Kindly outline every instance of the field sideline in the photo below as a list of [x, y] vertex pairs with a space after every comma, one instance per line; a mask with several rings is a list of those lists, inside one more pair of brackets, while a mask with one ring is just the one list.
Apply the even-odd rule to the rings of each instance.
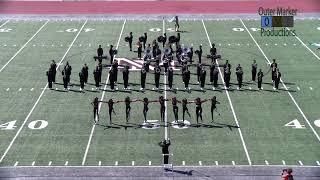
[[[0, 20], [0, 79], [1, 83], [0, 88], [0, 141], [0, 166], [39, 166], [102, 166], [159, 166], [162, 162], [161, 150], [157, 143], [167, 136], [172, 140], [171, 150], [173, 164], [177, 166], [245, 166], [249, 165], [260, 166], [303, 166], [307, 167], [320, 166], [320, 113], [317, 108], [320, 100], [320, 80], [317, 75], [320, 64], [319, 51], [309, 44], [319, 43], [320, 27], [316, 20], [296, 20], [295, 27], [298, 37], [262, 37], [259, 32], [260, 22], [255, 20], [182, 20], [181, 25], [181, 43], [196, 50], [201, 43], [203, 45], [204, 55], [208, 54], [212, 41], [216, 44], [219, 53], [223, 57], [219, 64], [224, 64], [224, 59], [229, 59], [232, 65], [232, 89], [225, 92], [221, 73], [219, 77], [219, 90], [212, 90], [211, 84], [206, 84], [205, 92], [200, 91], [194, 74], [191, 79], [192, 93], [184, 92], [180, 75], [174, 76], [174, 86], [178, 91], [167, 91], [166, 75], [162, 76], [161, 92], [152, 91], [154, 79], [152, 74], [148, 74], [147, 89], [144, 93], [137, 91], [140, 87], [140, 72], [132, 71], [130, 75], [131, 86], [134, 90], [130, 92], [122, 91], [122, 74], [119, 75], [119, 92], [109, 92], [109, 76], [105, 69], [102, 78], [102, 90], [94, 90], [92, 71], [95, 65], [92, 57], [100, 43], [107, 53], [109, 45], [113, 44], [120, 52], [115, 56], [122, 62], [136, 58], [136, 53], [130, 52], [123, 38], [132, 31], [135, 39], [148, 31], [148, 43], [165, 32], [170, 36], [177, 34], [172, 31], [174, 25], [166, 20], [101, 20], [42, 20], [36, 21]], [[192, 100], [198, 97], [205, 99], [215, 95], [222, 104], [218, 106], [221, 117], [215, 115], [215, 122], [211, 123], [209, 104], [204, 106], [204, 121], [196, 125], [194, 106], [188, 105], [191, 116], [188, 120], [191, 125], [185, 128], [169, 126], [173, 118], [171, 102], [167, 102], [166, 123], [159, 122], [159, 106], [156, 102], [149, 105], [148, 120], [160, 125], [150, 129], [140, 125], [143, 121], [141, 103], [134, 104], [130, 122], [125, 124], [124, 105], [115, 104], [114, 124], [108, 124], [107, 105], [101, 104], [100, 121], [96, 126], [92, 124], [92, 108], [90, 104], [94, 97], [107, 101], [111, 97], [116, 100], [122, 100], [129, 95], [132, 99], [147, 97], [155, 100], [161, 95], [170, 98], [175, 96], [179, 99], [186, 98]], [[74, 67], [71, 81], [74, 85], [69, 92], [64, 92], [61, 84], [54, 84], [55, 91], [47, 88], [45, 73], [52, 58], [63, 66], [67, 61]], [[250, 65], [255, 58], [260, 68], [267, 73], [268, 63], [276, 57], [283, 76], [280, 91], [273, 91], [269, 73], [264, 80], [263, 91], [257, 91], [257, 85], [251, 81]], [[85, 86], [86, 92], [79, 92], [79, 82], [78, 73], [85, 62], [89, 65], [89, 84]], [[234, 69], [239, 62], [244, 69], [244, 90], [237, 91]], [[62, 78], [59, 72], [56, 79], [61, 83]], [[209, 70], [207, 69], [207, 83], [209, 83]], [[191, 68], [191, 72], [195, 72], [195, 68]], [[203, 56], [205, 62], [210, 62]]]

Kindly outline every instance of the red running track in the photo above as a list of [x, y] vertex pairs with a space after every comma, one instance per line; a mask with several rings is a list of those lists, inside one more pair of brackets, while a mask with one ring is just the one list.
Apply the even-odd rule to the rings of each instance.
[[62, 1], [28, 1], [30, 2], [22, 1], [4, 1], [0, 0], [0, 14], [234, 14], [245, 13], [256, 14], [259, 7], [269, 8], [284, 7], [288, 7], [298, 9], [298, 13], [311, 13], [320, 12], [320, 0], [248, 0], [241, 1], [237, 0], [233, 1], [184, 1], [186, 2], [178, 1], [163, 0], [155, 1], [95, 1], [97, 2], [89, 1], [68, 2]]

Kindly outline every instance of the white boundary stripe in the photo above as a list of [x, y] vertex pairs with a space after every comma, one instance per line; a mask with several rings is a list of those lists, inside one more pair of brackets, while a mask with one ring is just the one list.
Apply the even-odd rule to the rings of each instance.
[[[248, 161], [249, 165], [252, 165], [250, 156], [249, 155], [246, 145], [246, 144], [243, 137], [242, 132], [240, 128], [240, 127], [237, 116], [236, 116], [233, 106], [228, 90], [225, 90], [232, 112], [234, 119], [238, 127], [239, 128], [237, 128], [240, 135], [240, 136], [245, 153]], [[206, 34], [210, 45], [211, 48], [212, 46], [212, 44], [209, 36], [205, 25], [203, 20], [202, 18], [202, 23]], [[220, 68], [218, 68], [221, 79], [224, 85], [225, 89], [228, 88], [225, 85], [225, 83]], [[218, 65], [219, 65], [217, 60], [216, 63]]]
[[[319, 142], [320, 142], [320, 138], [319, 136], [307, 118], [304, 113], [301, 109], [292, 95], [288, 90], [281, 77], [281, 79], [280, 80], [283, 86], [287, 91], [288, 94], [296, 106], [300, 113], [303, 117], [315, 135]], [[262, 54], [269, 63], [271, 64], [271, 63], [268, 58], [265, 54], [263, 50], [262, 50], [257, 42], [254, 38], [251, 33], [243, 22], [241, 18], [240, 20], [241, 22], [244, 27], [249, 34], [250, 36], [257, 46]]]
[[7, 62], [0, 70], [1, 73], [5, 67], [20, 53], [33, 38], [38, 34], [49, 21], [48, 19], [38, 30], [23, 46], [14, 54], [15, 55], [11, 57]]
[[[22, 130], [22, 129], [31, 115], [35, 108], [39, 102], [48, 86], [48, 83], [47, 83], [37, 100], [30, 111], [22, 124], [14, 137], [5, 151], [0, 160], [0, 164], [2, 162], [4, 158], [7, 154], [10, 149], [18, 136]], [[75, 42], [79, 35], [82, 30], [87, 22], [87, 20], [86, 20], [77, 34], [71, 44], [73, 44]], [[70, 46], [65, 53], [58, 64], [57, 69], [61, 63], [64, 59], [70, 50], [71, 48], [71, 46]]]
[[[92, 127], [88, 142], [83, 158], [82, 163], [83, 166], [85, 163], [86, 159], [90, 146], [94, 130], [95, 130], [96, 125], [94, 124]], [[119, 38], [117, 44], [116, 49], [118, 49], [122, 34], [126, 23], [126, 18], [123, 23]], [[101, 102], [104, 98], [107, 86], [107, 84], [109, 80], [109, 72], [108, 75], [104, 88], [101, 99], [100, 100]], [[101, 105], [101, 103], [99, 104], [98, 113], [100, 113], [102, 103]], [[116, 56], [115, 54], [114, 57]]]
[[[117, 168], [129, 168], [133, 166], [18, 166], [24, 168], [93, 168], [100, 167]], [[257, 167], [266, 167], [266, 165], [219, 165], [219, 167]], [[280, 164], [282, 165], [270, 165], [267, 167], [296, 167], [298, 168], [302, 166], [298, 165], [284, 165]], [[199, 167], [201, 166], [195, 165], [190, 165], [182, 166], [178, 165], [174, 167]], [[302, 167], [315, 167], [319, 168], [320, 165], [307, 165], [305, 166]], [[1, 166], [0, 169], [10, 168], [14, 168], [15, 167], [9, 166]], [[134, 166], [135, 167], [164, 167], [162, 166]], [[216, 167], [216, 165], [203, 165], [202, 167]]]
[[[169, 139], [168, 138], [168, 127], [167, 112], [167, 101], [165, 101], [165, 128], [164, 126], [165, 130], [165, 140]], [[164, 75], [164, 99], [167, 99], [166, 82], [167, 77], [168, 76]], [[163, 35], [165, 32], [165, 21], [163, 18]]]
[[[297, 35], [295, 37], [299, 40], [302, 45], [308, 50], [319, 60], [320, 60], [319, 56], [312, 51]], [[286, 28], [289, 30], [290, 30], [287, 26]]]
[[1, 25], [0, 24], [0, 28], [7, 24], [10, 20], [8, 20]]

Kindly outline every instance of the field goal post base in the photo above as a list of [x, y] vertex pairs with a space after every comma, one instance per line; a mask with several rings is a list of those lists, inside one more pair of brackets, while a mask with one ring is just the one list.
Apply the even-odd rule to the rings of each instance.
[[[162, 154], [163, 158], [163, 164], [162, 165], [164, 173], [173, 173], [173, 168], [172, 159], [170, 157], [173, 157], [173, 154]], [[169, 161], [168, 164], [165, 164], [164, 161], [164, 156], [167, 155], [169, 156]]]

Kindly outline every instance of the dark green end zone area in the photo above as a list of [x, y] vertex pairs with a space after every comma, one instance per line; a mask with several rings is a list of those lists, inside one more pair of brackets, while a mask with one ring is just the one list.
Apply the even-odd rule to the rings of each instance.
[[[215, 165], [251, 165], [301, 165], [316, 166], [320, 165], [320, 113], [319, 109], [320, 95], [320, 80], [319, 76], [320, 60], [301, 44], [296, 37], [261, 37], [259, 30], [262, 23], [258, 20], [244, 20], [245, 28], [240, 20], [214, 21], [180, 21], [181, 43], [196, 50], [202, 43], [204, 63], [211, 63], [205, 56], [209, 53], [210, 45], [209, 40], [215, 43], [218, 51], [222, 55], [221, 66], [227, 58], [232, 65], [231, 90], [227, 94], [223, 87], [221, 76], [219, 76], [219, 88], [214, 91], [209, 83], [209, 67], [207, 73], [205, 91], [200, 91], [196, 75], [191, 76], [191, 92], [185, 91], [179, 71], [174, 78], [174, 87], [179, 90], [163, 92], [165, 76], [161, 76], [161, 88], [160, 92], [152, 91], [155, 76], [150, 73], [147, 77], [147, 91], [140, 92], [140, 71], [131, 71], [129, 80], [133, 91], [123, 91], [122, 73], [119, 72], [118, 85], [119, 91], [111, 92], [108, 85], [106, 91], [94, 89], [93, 70], [96, 64], [93, 58], [100, 43], [107, 53], [110, 45], [116, 46], [120, 37], [117, 58], [135, 59], [138, 53], [130, 52], [124, 37], [133, 31], [135, 51], [135, 42], [144, 32], [148, 32], [148, 43], [163, 34], [163, 26], [168, 36], [175, 35], [174, 24], [167, 21], [142, 21], [124, 20], [112, 21], [88, 20], [84, 26], [85, 20], [73, 21], [49, 21], [37, 35], [30, 39], [46, 21], [19, 21], [11, 20], [0, 28], [0, 68], [4, 67], [0, 74], [0, 159], [0, 166], [62, 166], [66, 165], [71, 166], [115, 166], [145, 166], [162, 164], [162, 154], [158, 142], [164, 139], [166, 132], [171, 140], [170, 153], [173, 153], [172, 161], [174, 165], [210, 166]], [[164, 123], [160, 121], [160, 110], [158, 102], [149, 105], [148, 120], [156, 120], [161, 126], [151, 129], [141, 126], [143, 122], [142, 103], [132, 103], [131, 120], [126, 124], [125, 115], [125, 107], [123, 103], [115, 104], [116, 114], [113, 118], [113, 124], [109, 124], [108, 108], [106, 103], [101, 106], [99, 123], [93, 128], [92, 100], [96, 97], [101, 98], [104, 91], [104, 101], [112, 98], [116, 100], [124, 100], [127, 95], [132, 99], [141, 99], [145, 97], [155, 101], [160, 96], [183, 98], [193, 100], [198, 97], [206, 99], [216, 96], [221, 103], [217, 106], [221, 116], [215, 115], [215, 121], [211, 123], [210, 102], [203, 104], [203, 122], [196, 124], [195, 104], [188, 105], [191, 116], [186, 119], [192, 124], [186, 128], [169, 127], [165, 128]], [[258, 91], [256, 82], [251, 82], [251, 69], [252, 59], [256, 60], [259, 68], [266, 73], [269, 67], [267, 60], [277, 59], [287, 91], [281, 83], [279, 91], [273, 91], [270, 72], [264, 79], [263, 90]], [[72, 65], [71, 90], [67, 92], [63, 90], [62, 75], [58, 72], [56, 90], [43, 90], [47, 82], [46, 72], [52, 59], [58, 62], [62, 60], [62, 67], [67, 61]], [[309, 44], [319, 43], [320, 27], [316, 20], [296, 20], [294, 29], [299, 38], [319, 57], [317, 47]], [[89, 82], [83, 92], [79, 91], [79, 73], [84, 63], [89, 65]], [[237, 90], [235, 69], [238, 63], [244, 68], [244, 86], [242, 90]], [[175, 120], [170, 100], [167, 107], [167, 122]], [[102, 75], [102, 89], [108, 77], [108, 72], [105, 68]], [[179, 119], [182, 119], [182, 108], [179, 104]], [[197, 70], [191, 66], [190, 71], [194, 74]], [[194, 62], [198, 60], [194, 54]], [[78, 33], [84, 24], [82, 31]]]

